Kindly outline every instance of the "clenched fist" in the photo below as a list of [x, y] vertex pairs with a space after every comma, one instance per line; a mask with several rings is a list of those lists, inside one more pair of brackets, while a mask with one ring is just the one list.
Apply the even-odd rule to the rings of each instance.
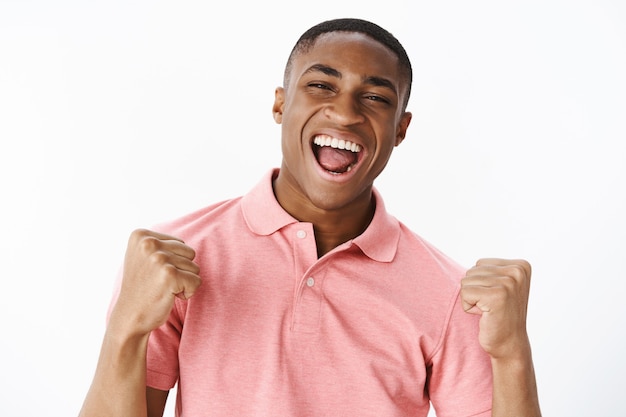
[[529, 343], [526, 327], [527, 309], [530, 285], [531, 267], [529, 263], [523, 260], [489, 259], [480, 259], [473, 268], [467, 271], [466, 276], [462, 281], [461, 298], [464, 310], [469, 313], [481, 315], [479, 335], [479, 341], [484, 350], [494, 359], [505, 358], [513, 358], [520, 355], [528, 347]]
[[165, 322], [172, 309], [175, 297], [186, 299], [192, 296], [201, 283], [198, 264], [194, 263], [195, 251], [181, 240], [175, 237], [147, 230], [136, 230], [130, 236], [125, 256], [122, 282], [119, 296], [111, 315], [111, 322], [124, 329], [124, 333], [140, 336], [146, 335]]

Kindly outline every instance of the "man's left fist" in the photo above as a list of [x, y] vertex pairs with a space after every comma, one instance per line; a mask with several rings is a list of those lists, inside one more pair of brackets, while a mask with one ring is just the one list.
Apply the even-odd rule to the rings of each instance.
[[464, 310], [469, 313], [481, 315], [479, 335], [479, 341], [484, 350], [494, 359], [508, 359], [523, 354], [529, 343], [526, 325], [527, 309], [531, 275], [531, 266], [526, 260], [487, 259], [480, 259], [475, 266], [468, 270], [465, 277], [461, 283], [461, 299]]

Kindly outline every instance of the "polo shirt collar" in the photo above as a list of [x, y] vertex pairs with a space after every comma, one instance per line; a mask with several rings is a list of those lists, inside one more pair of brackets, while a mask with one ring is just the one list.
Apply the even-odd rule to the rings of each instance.
[[[245, 221], [252, 232], [261, 235], [269, 235], [290, 224], [299, 222], [284, 210], [277, 201], [274, 194], [272, 185], [273, 179], [278, 175], [278, 167], [269, 171], [255, 187], [242, 198], [242, 210]], [[400, 226], [398, 221], [386, 211], [383, 200], [379, 192], [374, 187], [373, 191], [376, 207], [374, 217], [365, 232], [353, 239], [352, 243], [359, 247], [364, 254], [374, 260], [381, 262], [391, 262], [395, 256], [400, 235]]]
[[381, 262], [391, 262], [395, 256], [401, 232], [398, 220], [387, 212], [382, 197], [376, 188], [373, 188], [373, 194], [376, 206], [374, 216], [370, 224], [362, 234], [354, 238], [353, 242], [369, 257], [374, 260]]
[[251, 231], [259, 235], [269, 235], [290, 224], [299, 222], [282, 208], [276, 199], [273, 190], [273, 181], [278, 174], [278, 167], [269, 171], [255, 187], [247, 194], [242, 199], [242, 209], [244, 218]]

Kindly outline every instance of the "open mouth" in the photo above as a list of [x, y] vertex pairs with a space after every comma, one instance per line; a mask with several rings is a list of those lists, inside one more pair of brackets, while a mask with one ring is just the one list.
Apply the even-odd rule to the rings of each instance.
[[335, 138], [327, 135], [319, 135], [314, 138], [312, 147], [315, 156], [320, 166], [330, 173], [337, 175], [349, 172], [359, 161], [359, 154], [362, 148], [361, 146], [353, 142]]

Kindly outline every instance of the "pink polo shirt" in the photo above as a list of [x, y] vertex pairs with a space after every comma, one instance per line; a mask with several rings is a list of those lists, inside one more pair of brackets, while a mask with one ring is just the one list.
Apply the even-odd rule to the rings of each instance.
[[178, 236], [195, 249], [204, 284], [189, 301], [177, 301], [168, 322], [151, 334], [148, 355], [147, 385], [166, 391], [178, 383], [177, 416], [191, 417], [226, 416], [280, 417], [285, 416], [357, 416], [362, 417], [427, 416], [431, 400], [439, 417], [490, 416], [492, 373], [489, 359], [477, 342], [478, 317], [464, 313], [459, 302], [459, 282], [465, 271], [386, 212], [381, 196], [375, 190], [376, 210], [372, 223], [362, 235], [340, 246], [318, 260], [312, 225], [294, 219], [280, 207], [273, 194], [271, 180], [277, 171], [271, 171], [247, 196], [219, 203], [158, 227], [160, 231]]

